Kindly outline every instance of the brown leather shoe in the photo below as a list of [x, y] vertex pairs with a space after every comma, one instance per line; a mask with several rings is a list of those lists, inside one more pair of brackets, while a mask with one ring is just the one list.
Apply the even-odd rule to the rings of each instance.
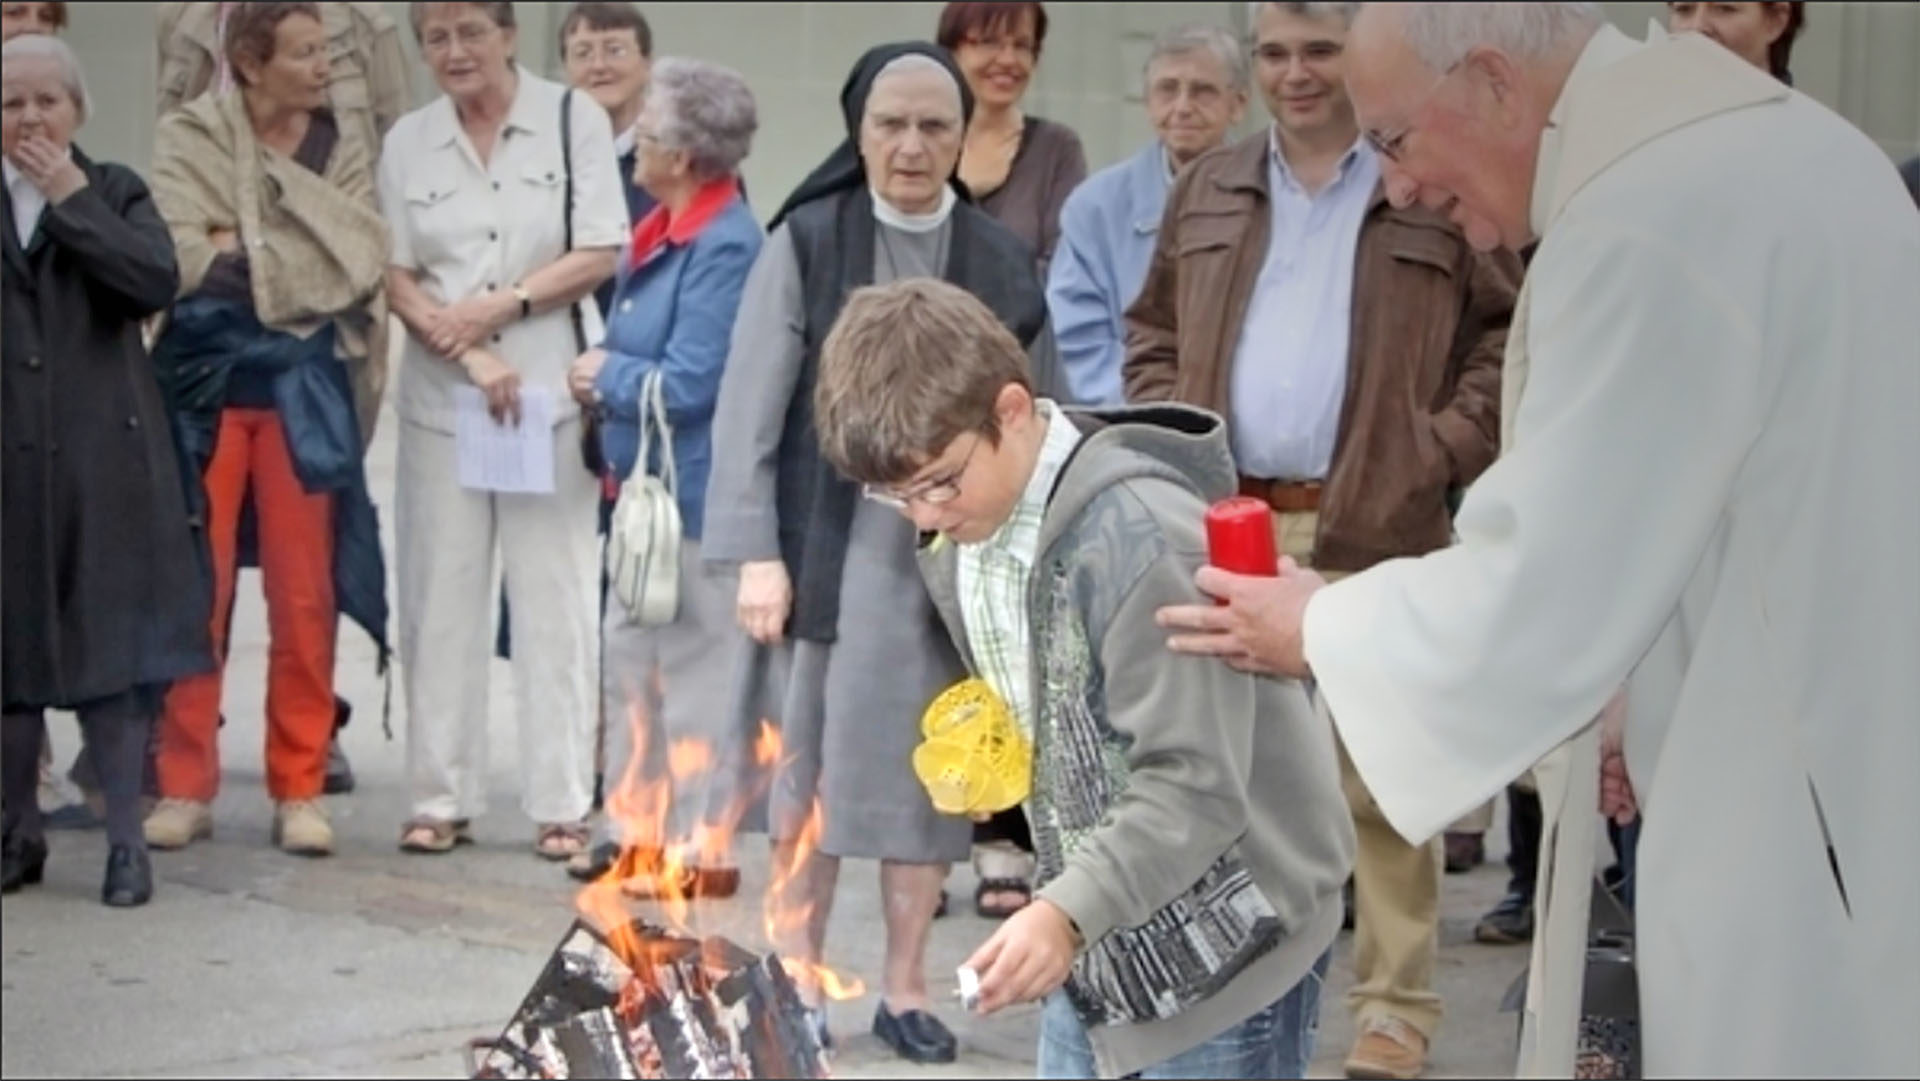
[[1428, 1040], [1405, 1021], [1389, 1016], [1369, 1018], [1344, 1064], [1345, 1075], [1349, 1078], [1383, 1081], [1412, 1081], [1424, 1071]]

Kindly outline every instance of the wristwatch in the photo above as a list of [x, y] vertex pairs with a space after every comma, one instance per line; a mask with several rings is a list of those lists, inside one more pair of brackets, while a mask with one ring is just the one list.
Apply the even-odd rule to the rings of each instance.
[[519, 318], [525, 320], [531, 316], [532, 299], [530, 294], [523, 283], [515, 282], [511, 287], [511, 292], [519, 300]]

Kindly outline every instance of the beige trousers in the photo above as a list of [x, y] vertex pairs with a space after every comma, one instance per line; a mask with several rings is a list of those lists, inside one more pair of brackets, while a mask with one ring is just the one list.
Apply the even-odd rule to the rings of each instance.
[[[1397, 1017], [1431, 1041], [1443, 1012], [1440, 998], [1432, 989], [1438, 946], [1439, 896], [1444, 860], [1443, 844], [1439, 836], [1417, 847], [1406, 842], [1387, 820], [1341, 744], [1339, 750], [1343, 790], [1353, 816], [1358, 841], [1354, 873], [1354, 983], [1347, 999], [1359, 1028], [1376, 1017]], [[1307, 566], [1317, 527], [1317, 512], [1275, 513], [1275, 539], [1282, 553]], [[1315, 706], [1325, 715], [1325, 700], [1315, 693]], [[1321, 572], [1331, 580], [1342, 576], [1339, 572]]]

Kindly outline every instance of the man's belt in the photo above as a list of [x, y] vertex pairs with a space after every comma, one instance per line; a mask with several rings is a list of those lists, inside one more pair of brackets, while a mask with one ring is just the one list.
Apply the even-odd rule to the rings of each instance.
[[1288, 481], [1249, 477], [1242, 475], [1240, 479], [1239, 490], [1241, 494], [1259, 499], [1269, 505], [1275, 511], [1284, 513], [1318, 511], [1323, 485], [1318, 481]]

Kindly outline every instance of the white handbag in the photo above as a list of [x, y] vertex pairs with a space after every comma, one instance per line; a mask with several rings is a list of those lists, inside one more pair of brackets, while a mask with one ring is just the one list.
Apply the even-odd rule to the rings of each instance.
[[[611, 586], [627, 613], [627, 623], [658, 627], [674, 621], [679, 599], [678, 582], [683, 525], [676, 499], [677, 477], [672, 444], [672, 431], [666, 416], [661, 374], [657, 369], [646, 377], [641, 388], [639, 448], [632, 471], [619, 490], [607, 535], [605, 555]], [[647, 469], [649, 444], [658, 440], [660, 476], [651, 475]]]

